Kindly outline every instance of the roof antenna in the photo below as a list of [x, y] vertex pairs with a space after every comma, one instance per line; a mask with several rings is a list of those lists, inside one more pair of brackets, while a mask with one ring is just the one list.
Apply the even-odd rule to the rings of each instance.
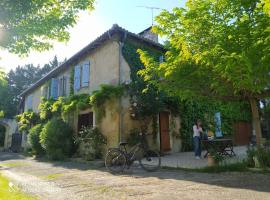
[[143, 6], [138, 6], [136, 7], [140, 7], [148, 9], [151, 9], [152, 17], [152, 27], [154, 24], [154, 10], [162, 10], [162, 9], [157, 7]]

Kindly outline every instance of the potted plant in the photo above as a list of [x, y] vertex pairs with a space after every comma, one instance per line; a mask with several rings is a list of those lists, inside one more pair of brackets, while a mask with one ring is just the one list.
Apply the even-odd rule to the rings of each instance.
[[217, 150], [211, 149], [210, 149], [208, 153], [208, 166], [215, 166], [219, 164], [220, 162], [224, 160], [224, 157], [217, 152], [215, 151]]

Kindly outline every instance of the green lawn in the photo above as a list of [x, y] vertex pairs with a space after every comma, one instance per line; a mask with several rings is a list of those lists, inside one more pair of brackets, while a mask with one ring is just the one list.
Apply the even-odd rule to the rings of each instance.
[[30, 195], [26, 194], [19, 190], [20, 189], [15, 186], [12, 186], [12, 189], [9, 185], [9, 182], [7, 178], [5, 178], [1, 173], [0, 176], [0, 200], [36, 200], [38, 199]]

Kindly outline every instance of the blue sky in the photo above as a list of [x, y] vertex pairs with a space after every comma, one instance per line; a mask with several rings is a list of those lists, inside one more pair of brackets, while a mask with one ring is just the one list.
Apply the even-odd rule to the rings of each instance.
[[[55, 43], [52, 50], [45, 52], [31, 52], [29, 56], [24, 58], [21, 58], [16, 55], [11, 54], [3, 50], [0, 51], [0, 66], [7, 72], [11, 69], [17, 67], [15, 66], [31, 63], [43, 65], [52, 59], [56, 54], [60, 60], [70, 57], [108, 29], [112, 27], [112, 25], [116, 23], [126, 29], [132, 32], [137, 33], [151, 26], [152, 21], [151, 10], [140, 6], [157, 7], [161, 9], [171, 10], [175, 7], [183, 7], [185, 3], [185, 0], [117, 0], [96, 0], [95, 6], [95, 10], [91, 11], [90, 13], [86, 11], [80, 13], [80, 17], [77, 25], [70, 29], [71, 38], [66, 44], [62, 43]], [[155, 17], [162, 10], [154, 10]]]

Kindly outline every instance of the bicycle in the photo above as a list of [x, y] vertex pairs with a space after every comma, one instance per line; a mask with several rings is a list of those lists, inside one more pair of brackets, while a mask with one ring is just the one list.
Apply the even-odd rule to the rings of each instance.
[[151, 150], [149, 150], [146, 143], [144, 142], [140, 142], [135, 145], [131, 147], [130, 151], [127, 151], [126, 146], [129, 143], [125, 142], [120, 142], [118, 148], [113, 148], [109, 149], [105, 158], [105, 165], [108, 170], [116, 173], [123, 172], [126, 167], [129, 169], [132, 164], [136, 161], [138, 161], [140, 166], [145, 170], [150, 172], [158, 170], [160, 168], [161, 160], [159, 153], [155, 151]]

